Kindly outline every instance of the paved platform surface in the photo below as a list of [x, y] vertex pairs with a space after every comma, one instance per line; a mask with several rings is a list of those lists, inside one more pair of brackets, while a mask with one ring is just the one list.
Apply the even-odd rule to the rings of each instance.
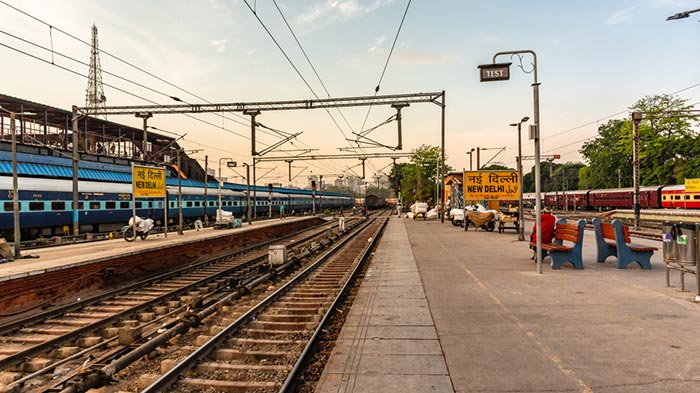
[[[183, 235], [178, 235], [176, 230], [171, 226], [166, 238], [165, 234], [151, 234], [145, 241], [138, 238], [133, 242], [127, 242], [121, 237], [110, 240], [65, 245], [21, 251], [21, 255], [31, 255], [37, 258], [21, 258], [11, 262], [0, 264], [0, 282], [11, 279], [44, 273], [48, 270], [63, 269], [131, 253], [171, 246], [175, 244], [201, 240], [207, 238], [231, 235], [229, 234], [280, 224], [280, 219], [265, 220], [257, 221], [250, 225], [245, 222], [241, 228], [216, 230], [210, 227], [198, 231], [194, 229], [183, 231]], [[308, 219], [310, 217], [287, 217], [284, 222], [291, 222], [298, 220]]]
[[[538, 274], [526, 242], [518, 242], [514, 230], [505, 233], [462, 230], [447, 223], [416, 221], [392, 218], [372, 262], [370, 271], [317, 388], [319, 392], [515, 392], [700, 392], [700, 305], [692, 302], [696, 287], [692, 275], [686, 281], [687, 292], [679, 292], [678, 272], [672, 272], [672, 287], [666, 287], [661, 250], [652, 257], [653, 270], [642, 270], [635, 264], [624, 270], [616, 269], [613, 256], [604, 264], [595, 263], [595, 239], [591, 230], [584, 235], [584, 270], [575, 270], [568, 264], [554, 271], [545, 263], [543, 274]], [[636, 239], [635, 242], [661, 246], [660, 242]]]

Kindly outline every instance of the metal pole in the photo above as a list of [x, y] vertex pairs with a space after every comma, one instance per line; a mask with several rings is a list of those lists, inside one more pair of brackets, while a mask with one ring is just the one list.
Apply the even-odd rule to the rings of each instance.
[[14, 258], [17, 259], [21, 258], [20, 247], [21, 236], [20, 235], [20, 216], [18, 192], [18, 171], [16, 138], [15, 127], [15, 112], [10, 112], [10, 130], [11, 136], [12, 158], [12, 167], [13, 177], [12, 181], [13, 187], [13, 214], [14, 236]]
[[477, 154], [476, 162], [477, 164], [477, 170], [479, 170], [481, 169], [480, 164], [480, 152], [481, 148], [479, 147], [476, 148]]
[[[534, 123], [531, 127], [531, 135], [534, 140], [535, 154], [535, 171], [536, 217], [535, 217], [537, 225], [540, 226], [541, 220], [541, 186], [540, 153], [540, 123], [539, 100], [539, 84], [537, 74], [537, 56], [535, 52], [531, 50], [521, 50], [515, 51], [497, 52], [493, 57], [493, 63], [496, 64], [496, 58], [501, 55], [510, 55], [528, 53], [533, 56], [533, 71], [534, 81], [532, 85], [533, 89]], [[536, 235], [537, 272], [542, 274], [542, 243], [541, 230], [537, 230]]]
[[72, 203], [72, 211], [73, 215], [72, 219], [73, 223], [73, 234], [76, 235], [79, 233], [79, 215], [78, 192], [78, 138], [79, 131], [78, 130], [78, 117], [77, 106], [72, 106], [72, 148], [73, 152], [72, 179], [73, 198]]
[[248, 224], [252, 226], [251, 213], [251, 208], [250, 187], [250, 168], [249, 164], [245, 163], [244, 164], [246, 167], [246, 185], [247, 193], [246, 191], [247, 199], [247, 216]]
[[639, 148], [639, 124], [642, 119], [643, 115], [641, 112], [632, 112], [633, 138], [633, 171], [634, 193], [634, 225], [635, 229], [640, 229], [640, 171]]
[[205, 165], [204, 186], [205, 186], [204, 191], [204, 203], [203, 212], [205, 225], [209, 224], [208, 223], [207, 208], [208, 200], [207, 202], [208, 192], [208, 155], [205, 155]]
[[444, 196], [443, 198], [444, 191], [445, 149], [445, 117], [446, 99], [445, 92], [443, 89], [442, 94], [441, 119], [441, 155], [440, 176], [438, 190], [438, 195], [440, 199], [440, 207], [439, 211], [441, 223], [444, 223]]
[[[533, 98], [534, 104], [534, 124], [535, 130], [534, 134], [535, 156], [535, 177], [536, 199], [536, 220], [538, 227], [541, 227], [541, 200], [540, 146], [540, 124], [539, 101], [539, 84], [537, 80], [537, 61], [535, 52], [531, 52], [534, 58], [533, 64], [534, 68]], [[542, 232], [541, 228], [536, 233], [537, 273], [542, 274]]]
[[257, 192], [256, 181], [257, 181], [256, 176], [256, 161], [255, 157], [252, 157], [253, 159], [253, 202], [255, 205], [253, 209], [253, 219], [257, 219], [257, 195], [256, 190]]
[[518, 123], [518, 157], [517, 164], [518, 162], [519, 180], [519, 190], [518, 213], [518, 241], [524, 241], [524, 233], [523, 210], [523, 180], [522, 157], [521, 127], [522, 121]]
[[222, 158], [220, 158], [219, 161], [219, 169], [217, 182], [218, 184], [218, 209], [216, 215], [216, 223], [220, 223], [220, 219], [223, 216], [221, 211], [222, 207], [222, 199], [221, 195], [222, 181], [222, 175], [221, 170]]
[[177, 149], [178, 183], [178, 235], [184, 235], [183, 228], [183, 220], [182, 201], [181, 178], [181, 154], [182, 148]]

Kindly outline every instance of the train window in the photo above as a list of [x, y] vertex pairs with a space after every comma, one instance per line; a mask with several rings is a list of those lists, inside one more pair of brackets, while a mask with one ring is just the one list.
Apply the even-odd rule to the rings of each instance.
[[5, 202], [3, 208], [4, 211], [13, 211], [13, 202]]
[[674, 195], [674, 200], [678, 200], [682, 199], [680, 197], [680, 195]]
[[191, 207], [193, 206], [192, 201], [187, 201], [186, 203], [186, 207]]
[[85, 206], [84, 202], [80, 201], [78, 205], [78, 209], [81, 210], [85, 210]]
[[108, 201], [106, 202], [105, 203], [105, 209], [115, 209], [116, 207], [116, 202], [112, 201]]
[[32, 211], [43, 211], [44, 209], [44, 203], [42, 202], [29, 202], [29, 210]]
[[195, 207], [201, 207], [201, 202], [199, 201], [195, 201], [194, 204]]
[[685, 200], [689, 200], [690, 199], [690, 195], [685, 194], [684, 197]]
[[137, 209], [141, 209], [142, 207], [142, 202], [136, 202], [136, 207]]
[[101, 208], [101, 202], [97, 201], [93, 201], [89, 202], [89, 209], [93, 209], [98, 210]]
[[214, 205], [214, 201], [209, 201], [208, 204], [208, 206], [213, 207]]
[[693, 200], [696, 200], [700, 199], [700, 195], [693, 195]]
[[66, 205], [65, 201], [52, 201], [51, 204], [51, 210], [53, 211], [62, 210], [66, 210]]
[[128, 202], [120, 202], [120, 206], [119, 204], [120, 209], [128, 209], [130, 207], [130, 203]]

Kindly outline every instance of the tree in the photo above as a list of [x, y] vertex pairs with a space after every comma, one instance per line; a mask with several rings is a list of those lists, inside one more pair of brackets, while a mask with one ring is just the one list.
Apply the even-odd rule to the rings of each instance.
[[[691, 108], [684, 99], [668, 95], [646, 96], [633, 105], [633, 110], [644, 113], [645, 119], [639, 124], [640, 146], [640, 185], [658, 185], [682, 183], [685, 178], [700, 177], [700, 138], [692, 126], [697, 123], [697, 118], [689, 118], [673, 115], [673, 111], [683, 111]], [[582, 173], [584, 182], [592, 188], [632, 187], [632, 155], [633, 145], [631, 119], [615, 119], [599, 127], [599, 137], [585, 143], [580, 151], [589, 164], [588, 169]]]
[[[391, 183], [400, 185], [400, 192], [397, 188], [397, 195], [400, 195], [401, 200], [408, 204], [416, 200], [433, 200], [435, 196], [436, 186], [440, 173], [440, 164], [441, 148], [437, 146], [422, 145], [414, 150], [411, 159], [411, 163], [405, 163], [397, 164], [394, 172], [390, 177]], [[445, 174], [453, 169], [447, 164], [445, 164]]]

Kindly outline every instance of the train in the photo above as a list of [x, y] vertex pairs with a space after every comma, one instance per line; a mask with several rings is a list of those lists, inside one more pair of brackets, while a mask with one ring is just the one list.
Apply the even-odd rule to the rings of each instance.
[[[559, 209], [580, 210], [596, 210], [631, 209], [634, 205], [634, 187], [626, 188], [581, 190], [561, 192], [545, 192], [541, 193], [542, 202], [543, 206]], [[639, 197], [640, 209], [700, 209], [700, 192], [686, 191], [685, 185], [657, 186], [644, 186], [639, 188]], [[525, 204], [534, 206], [536, 198], [534, 193], [525, 193], [522, 198]]]
[[[72, 179], [44, 177], [18, 177], [19, 216], [22, 240], [27, 240], [45, 237], [68, 235], [73, 223], [73, 190]], [[132, 183], [90, 181], [80, 180], [78, 186], [79, 197], [78, 216], [79, 233], [106, 233], [119, 231], [132, 215]], [[283, 188], [258, 187], [254, 194], [251, 186], [251, 203], [258, 217], [279, 216], [280, 205], [284, 204], [286, 215], [308, 213], [315, 207], [316, 211], [346, 209], [354, 206], [354, 200], [346, 195], [335, 193]], [[166, 184], [169, 224], [178, 223], [178, 196], [182, 195], [182, 211], [184, 224], [188, 225], [198, 219], [214, 221], [219, 204], [219, 192], [218, 183], [209, 183], [205, 186], [204, 181], [182, 180], [179, 188], [176, 179], [168, 178]], [[12, 177], [3, 175], [0, 179], [0, 234], [10, 240], [13, 235], [13, 194]], [[246, 215], [247, 207], [246, 185], [224, 183], [221, 189], [221, 209], [227, 211], [240, 218]], [[159, 226], [164, 224], [164, 198], [140, 199], [135, 200], [136, 216], [151, 217]]]

